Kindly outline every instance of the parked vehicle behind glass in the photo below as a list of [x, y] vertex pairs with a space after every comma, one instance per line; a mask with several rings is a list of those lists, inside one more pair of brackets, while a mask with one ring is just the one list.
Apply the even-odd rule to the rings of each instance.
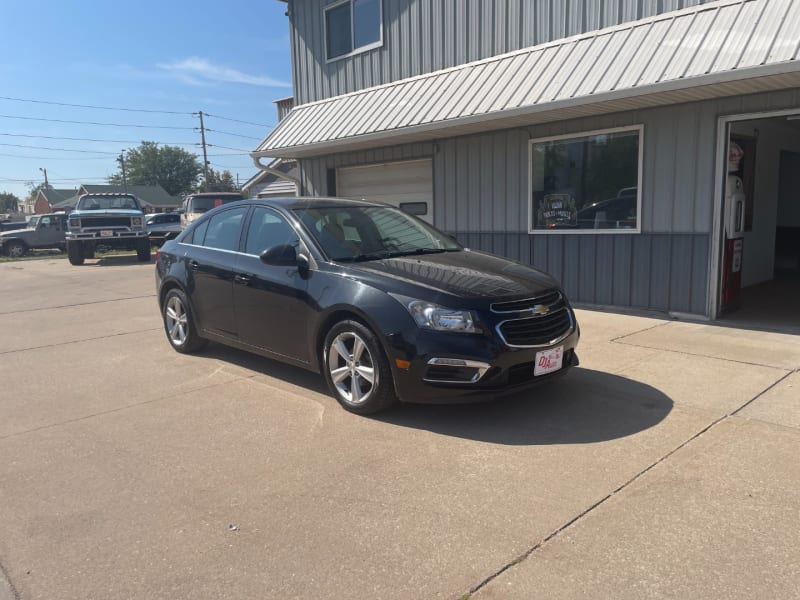
[[183, 228], [181, 224], [180, 214], [175, 211], [170, 213], [158, 213], [145, 216], [145, 224], [148, 236], [152, 245], [158, 246], [162, 245], [164, 241], [174, 238], [181, 232]]
[[187, 195], [184, 199], [180, 210], [181, 220], [181, 224], [184, 228], [190, 224], [201, 215], [212, 209], [228, 203], [244, 199], [240, 192], [204, 192]]
[[160, 249], [156, 262], [157, 293], [167, 338], [177, 352], [192, 353], [213, 340], [322, 373], [333, 395], [347, 410], [366, 415], [386, 408], [397, 401], [438, 403], [491, 398], [557, 377], [579, 363], [575, 350], [580, 335], [575, 316], [562, 289], [552, 277], [531, 267], [484, 252], [471, 251], [419, 219], [381, 203], [333, 199], [284, 198], [247, 200], [213, 209]]

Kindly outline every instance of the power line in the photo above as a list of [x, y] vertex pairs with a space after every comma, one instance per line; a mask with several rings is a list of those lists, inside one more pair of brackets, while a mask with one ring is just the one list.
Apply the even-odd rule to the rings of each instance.
[[115, 107], [98, 106], [66, 103], [49, 101], [30, 99], [0, 96], [1, 100], [15, 101], [22, 102], [71, 107], [82, 108], [117, 111], [165, 114], [182, 115], [191, 115], [191, 113], [148, 109], [139, 109]]
[[14, 147], [34, 149], [47, 150], [66, 152], [72, 152], [96, 154], [111, 155], [116, 155], [116, 152], [95, 151], [72, 149], [58, 148], [37, 146], [33, 146], [17, 144], [1, 143], [0, 142], [0, 146]]
[[106, 156], [86, 157], [75, 157], [53, 156], [34, 156], [14, 154], [10, 154], [0, 153], [0, 156], [22, 159], [45, 160], [67, 160], [71, 161], [82, 160], [105, 160]]
[[154, 125], [128, 124], [94, 122], [52, 119], [37, 117], [31, 117], [8, 115], [0, 114], [0, 118], [27, 120], [73, 124], [105, 126], [156, 129], [187, 130], [194, 131], [195, 128], [191, 127], [166, 126]]
[[[140, 144], [142, 140], [125, 140], [103, 139], [82, 138], [74, 137], [51, 136], [41, 135], [20, 134], [8, 133], [0, 133], [0, 136], [32, 138], [59, 140], [82, 141], [115, 143], [134, 144]], [[196, 145], [196, 142], [156, 142], [160, 144], [171, 145]]]
[[204, 113], [205, 116], [224, 120], [229, 121], [261, 127], [264, 127], [270, 129], [275, 126], [260, 123], [256, 123], [248, 121], [240, 120], [222, 116], [209, 114], [210, 113]]
[[214, 129], [206, 128], [206, 132], [213, 132], [233, 136], [254, 140], [260, 140], [264, 138], [259, 138], [235, 133], [231, 132], [223, 131]]
[[210, 147], [222, 148], [223, 149], [246, 153], [249, 154], [250, 151], [243, 149], [224, 146], [213, 144], [206, 144]]

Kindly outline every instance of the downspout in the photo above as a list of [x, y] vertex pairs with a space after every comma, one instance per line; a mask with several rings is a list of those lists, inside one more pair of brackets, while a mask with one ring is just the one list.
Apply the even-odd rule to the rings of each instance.
[[294, 183], [296, 188], [296, 193], [299, 197], [301, 194], [301, 182], [298, 178], [264, 164], [261, 161], [262, 156], [253, 153], [251, 156], [253, 162], [258, 169], [281, 179], [285, 179]]

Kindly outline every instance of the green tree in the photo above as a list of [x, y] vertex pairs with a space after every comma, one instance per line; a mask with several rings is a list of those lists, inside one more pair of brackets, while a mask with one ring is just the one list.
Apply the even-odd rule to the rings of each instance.
[[[239, 191], [233, 175], [229, 170], [217, 171], [209, 167], [208, 172], [208, 182], [207, 191], [212, 192], [234, 192]], [[197, 187], [197, 191], [205, 191], [206, 189], [202, 177]]]
[[2, 192], [0, 195], [0, 212], [6, 213], [11, 212], [17, 212], [19, 207], [20, 199], [12, 193]]
[[[190, 192], [196, 185], [202, 168], [200, 163], [195, 155], [181, 148], [167, 145], [161, 146], [157, 142], [143, 141], [138, 147], [127, 151], [124, 157], [127, 184], [134, 185], [161, 185], [169, 195], [176, 196]], [[118, 172], [108, 178], [109, 183], [123, 185], [122, 165]]]

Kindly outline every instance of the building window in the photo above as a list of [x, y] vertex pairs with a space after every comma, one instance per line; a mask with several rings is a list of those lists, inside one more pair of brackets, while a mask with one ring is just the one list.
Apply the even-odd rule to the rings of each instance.
[[530, 232], [575, 233], [609, 232], [622, 233], [635, 233], [640, 231], [642, 145], [643, 126], [630, 128], [599, 131], [580, 135], [532, 140], [530, 150], [531, 187], [530, 200]]
[[333, 60], [380, 46], [382, 42], [382, 14], [381, 0], [345, 0], [325, 8], [325, 27], [327, 59]]

